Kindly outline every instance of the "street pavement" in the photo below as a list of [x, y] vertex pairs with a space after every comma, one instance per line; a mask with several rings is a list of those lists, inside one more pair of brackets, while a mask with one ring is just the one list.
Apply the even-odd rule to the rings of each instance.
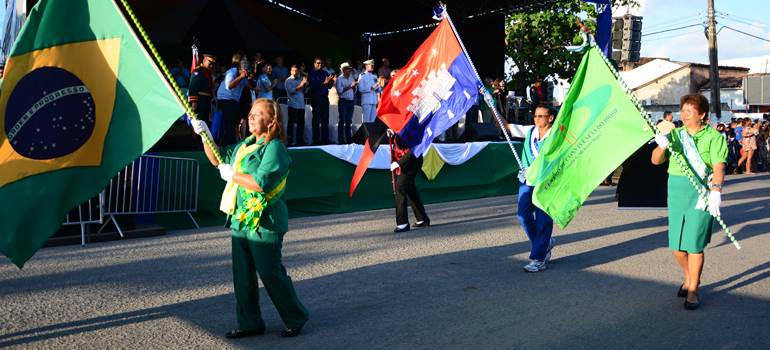
[[236, 325], [231, 269], [229, 232], [221, 228], [176, 231], [157, 237], [41, 249], [22, 271], [0, 257], [0, 347], [35, 349], [663, 349], [770, 349], [770, 174], [755, 176], [727, 176], [722, 214], [744, 248], [738, 252], [719, 230], [707, 249], [701, 288], [702, 309], [687, 312], [675, 294], [683, 278], [667, 246], [665, 210], [619, 210], [614, 201], [614, 187], [597, 188], [568, 228], [554, 230], [557, 243], [547, 270], [536, 274], [524, 273], [530, 247], [515, 217], [515, 197], [509, 196], [428, 205], [432, 226], [395, 235], [393, 209], [293, 219], [284, 243], [284, 262], [311, 317], [301, 336], [285, 340], [278, 335], [283, 326], [264, 290], [259, 290], [268, 332], [261, 336], [231, 341], [221, 336]]

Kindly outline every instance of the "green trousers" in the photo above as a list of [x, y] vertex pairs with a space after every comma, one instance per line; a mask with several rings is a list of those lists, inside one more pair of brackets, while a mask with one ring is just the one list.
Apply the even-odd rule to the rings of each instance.
[[237, 303], [236, 310], [238, 323], [240, 330], [265, 330], [265, 324], [262, 318], [259, 303], [259, 291], [257, 278], [261, 279], [268, 294], [287, 328], [295, 328], [302, 327], [308, 319], [309, 314], [298, 298], [291, 280], [281, 262], [283, 233], [277, 234], [263, 231], [261, 235], [233, 230], [232, 237], [232, 262], [234, 289]]

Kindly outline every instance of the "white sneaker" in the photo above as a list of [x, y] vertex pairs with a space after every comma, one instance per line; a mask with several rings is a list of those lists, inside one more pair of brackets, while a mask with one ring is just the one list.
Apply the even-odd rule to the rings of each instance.
[[524, 266], [523, 269], [527, 272], [535, 273], [546, 269], [546, 261], [531, 260], [530, 263]]
[[553, 238], [551, 238], [549, 242], [549, 243], [546, 256], [545, 257], [544, 262], [546, 262], [550, 261], [551, 257], [551, 251], [554, 246], [555, 246], [556, 242], [557, 241]]

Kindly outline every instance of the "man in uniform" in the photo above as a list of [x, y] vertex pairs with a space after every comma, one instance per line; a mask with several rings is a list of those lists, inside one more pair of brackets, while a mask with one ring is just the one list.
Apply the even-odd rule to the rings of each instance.
[[190, 102], [193, 112], [198, 116], [196, 117], [210, 125], [210, 118], [212, 94], [213, 89], [212, 76], [212, 69], [216, 61], [216, 57], [208, 54], [204, 54], [202, 62], [194, 71], [190, 80], [188, 95], [188, 101]]
[[387, 134], [390, 140], [391, 146], [391, 164], [390, 169], [393, 174], [393, 181], [396, 211], [396, 221], [397, 225], [393, 232], [397, 233], [409, 231], [410, 227], [407, 209], [407, 201], [411, 207], [416, 219], [415, 227], [426, 227], [430, 226], [430, 220], [426, 212], [415, 183], [416, 176], [421, 167], [421, 158], [415, 157], [411, 150], [407, 148], [403, 139], [391, 130], [388, 130]]
[[371, 59], [364, 62], [365, 72], [361, 74], [358, 80], [358, 89], [361, 95], [361, 103], [363, 111], [363, 123], [373, 123], [376, 118], [376, 112], [378, 100], [378, 94], [381, 90], [381, 86], [376, 75], [373, 73], [374, 69], [374, 60]]

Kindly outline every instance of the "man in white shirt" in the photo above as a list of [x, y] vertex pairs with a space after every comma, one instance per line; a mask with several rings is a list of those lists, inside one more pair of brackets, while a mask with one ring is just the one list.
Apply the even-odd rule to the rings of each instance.
[[358, 82], [351, 76], [352, 68], [349, 63], [345, 62], [340, 67], [342, 74], [337, 77], [335, 86], [339, 97], [338, 106], [339, 117], [338, 126], [338, 144], [348, 144], [352, 142], [351, 132], [351, 127], [354, 107], [355, 90]]
[[363, 111], [363, 122], [368, 123], [374, 122], [376, 118], [376, 114], [378, 99], [378, 94], [381, 90], [381, 86], [376, 75], [373, 73], [374, 69], [374, 60], [371, 59], [364, 62], [365, 72], [361, 74], [358, 80], [358, 90], [361, 94], [361, 103]]

